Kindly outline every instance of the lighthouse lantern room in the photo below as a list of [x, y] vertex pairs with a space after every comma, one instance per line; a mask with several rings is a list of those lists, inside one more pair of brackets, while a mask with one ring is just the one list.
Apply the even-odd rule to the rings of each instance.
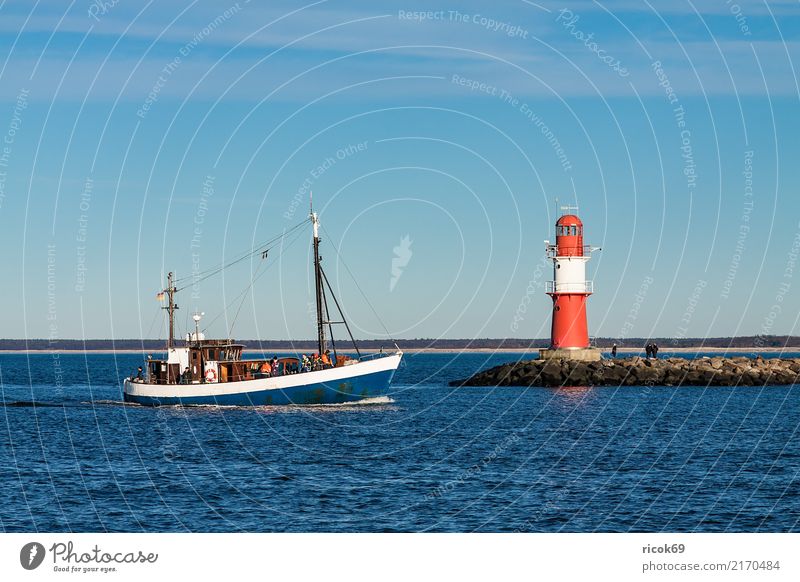
[[549, 349], [540, 350], [540, 359], [569, 359], [589, 361], [600, 360], [600, 350], [591, 347], [588, 330], [586, 306], [588, 298], [593, 292], [593, 283], [586, 278], [586, 264], [590, 260], [592, 251], [601, 249], [584, 245], [584, 226], [577, 214], [577, 207], [562, 207], [562, 215], [556, 223], [556, 244], [546, 241], [547, 256], [553, 261], [554, 276], [552, 281], [547, 282], [546, 291], [553, 301], [552, 317], [551, 344]]

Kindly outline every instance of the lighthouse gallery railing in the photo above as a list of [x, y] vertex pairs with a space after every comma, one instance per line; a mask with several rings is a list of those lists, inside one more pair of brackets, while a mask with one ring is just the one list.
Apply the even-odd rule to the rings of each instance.
[[588, 281], [576, 283], [573, 282], [569, 283], [557, 283], [554, 281], [545, 281], [545, 293], [585, 293], [589, 294], [593, 293], [593, 281]]

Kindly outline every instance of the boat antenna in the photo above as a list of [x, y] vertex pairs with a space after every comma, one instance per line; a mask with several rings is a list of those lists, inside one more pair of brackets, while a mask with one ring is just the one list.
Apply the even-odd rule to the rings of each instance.
[[200, 338], [199, 323], [205, 314], [204, 312], [195, 312], [193, 315], [193, 319], [195, 323], [195, 335], [194, 340], [199, 346], [200, 342]]
[[167, 288], [162, 291], [159, 295], [159, 299], [163, 299], [166, 294], [167, 305], [161, 308], [168, 311], [169, 323], [169, 327], [167, 347], [170, 351], [174, 346], [174, 313], [179, 307], [174, 301], [174, 296], [177, 291], [174, 282], [174, 277], [172, 272], [168, 272]]
[[313, 239], [314, 261], [317, 321], [318, 341], [318, 352], [320, 356], [326, 352], [326, 343], [324, 323], [323, 301], [323, 293], [324, 293], [322, 272], [321, 267], [321, 259], [319, 251], [320, 240], [319, 233], [319, 221], [317, 213], [313, 211], [313, 199], [312, 197], [310, 217], [313, 227]]

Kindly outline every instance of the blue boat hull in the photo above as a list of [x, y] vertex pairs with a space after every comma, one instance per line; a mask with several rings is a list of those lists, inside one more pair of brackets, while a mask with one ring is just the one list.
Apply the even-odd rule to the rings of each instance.
[[147, 406], [181, 406], [204, 405], [233, 406], [305, 405], [346, 403], [384, 396], [388, 393], [395, 370], [386, 370], [342, 380], [282, 388], [209, 396], [165, 397], [151, 397], [126, 393], [124, 395], [124, 401]]

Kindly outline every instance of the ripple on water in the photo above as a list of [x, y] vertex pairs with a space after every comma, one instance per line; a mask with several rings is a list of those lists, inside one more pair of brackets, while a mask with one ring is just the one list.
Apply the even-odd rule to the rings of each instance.
[[153, 409], [121, 403], [120, 380], [139, 364], [136, 356], [91, 356], [88, 370], [84, 356], [60, 356], [65, 376], [87, 381], [54, 388], [46, 356], [0, 355], [3, 383], [0, 387], [0, 486], [6, 494], [0, 509], [0, 527], [6, 531], [720, 531], [798, 531], [800, 511], [800, 390], [796, 387], [736, 388], [665, 388], [650, 391], [641, 387], [568, 390], [512, 388], [450, 388], [448, 382], [486, 367], [521, 358], [516, 354], [411, 355], [398, 373], [392, 397], [365, 403], [306, 407], [218, 407]]

